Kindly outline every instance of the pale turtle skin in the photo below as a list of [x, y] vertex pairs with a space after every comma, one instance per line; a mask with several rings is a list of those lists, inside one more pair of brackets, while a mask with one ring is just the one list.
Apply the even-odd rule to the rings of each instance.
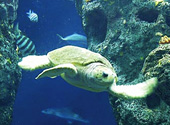
[[152, 78], [142, 83], [139, 83], [135, 85], [116, 85], [117, 79], [118, 79], [115, 71], [109, 61], [104, 57], [97, 53], [91, 51], [84, 48], [73, 46], [66, 46], [61, 48], [53, 50], [46, 55], [37, 56], [35, 55], [28, 56], [23, 58], [21, 62], [17, 64], [22, 68], [26, 70], [34, 70], [42, 68], [47, 68], [36, 77], [36, 79], [42, 78], [45, 77], [56, 78], [54, 77], [60, 76], [66, 81], [72, 85], [89, 91], [96, 92], [101, 92], [106, 91], [115, 96], [129, 99], [134, 98], [143, 98], [152, 93], [157, 85], [157, 78]]

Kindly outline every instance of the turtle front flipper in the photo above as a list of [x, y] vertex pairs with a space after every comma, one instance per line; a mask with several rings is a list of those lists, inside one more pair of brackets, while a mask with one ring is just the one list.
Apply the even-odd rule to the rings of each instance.
[[146, 82], [135, 84], [137, 85], [116, 85], [114, 84], [110, 87], [109, 92], [114, 95], [118, 97], [120, 97], [130, 99], [139, 98], [143, 98], [152, 93], [157, 86], [158, 82], [157, 78], [155, 77], [153, 78], [152, 78], [148, 80], [144, 81]]
[[77, 74], [77, 70], [75, 66], [72, 64], [62, 64], [57, 66], [44, 70], [42, 70], [44, 71], [40, 73], [36, 78], [37, 79], [41, 78], [46, 77], [54, 78], [62, 74], [62, 73], [66, 73], [70, 75], [71, 76], [75, 76]]
[[42, 68], [46, 68], [49, 67], [50, 63], [50, 62], [47, 56], [45, 55], [39, 56], [33, 55], [29, 55], [31, 56], [27, 56], [21, 59], [23, 60], [17, 64], [23, 69], [28, 70], [34, 70]]

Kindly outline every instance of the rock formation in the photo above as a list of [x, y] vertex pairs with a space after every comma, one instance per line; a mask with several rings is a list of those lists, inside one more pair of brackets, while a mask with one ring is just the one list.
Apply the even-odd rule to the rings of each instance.
[[16, 50], [16, 44], [15, 46], [16, 41], [15, 40], [15, 36], [13, 32], [13, 23], [17, 16], [17, 12], [16, 11], [18, 7], [18, 0], [1, 0], [0, 3], [0, 77], [1, 75], [0, 82], [0, 125], [10, 125], [12, 120], [13, 106], [15, 99], [16, 93], [19, 83], [21, 79], [21, 71], [17, 65], [18, 59], [18, 58]]
[[[149, 53], [159, 45], [160, 38], [164, 35], [170, 36], [170, 3], [162, 1], [158, 2], [151, 0], [84, 0], [76, 0], [76, 5], [78, 12], [82, 19], [82, 24], [88, 40], [88, 49], [99, 53], [106, 57], [110, 61], [114, 67], [118, 75], [119, 84], [135, 84], [145, 79], [145, 80], [154, 76], [157, 76], [159, 80], [162, 75], [163, 84], [168, 85], [168, 75], [169, 71], [168, 67], [168, 63], [166, 63], [164, 68], [164, 63], [165, 58], [162, 57], [167, 51], [165, 48], [165, 52], [159, 51], [153, 54], [155, 56], [151, 56]], [[166, 87], [162, 87], [161, 88], [162, 84], [157, 91], [146, 99], [130, 100], [117, 99], [117, 98], [110, 96], [110, 102], [113, 108], [118, 125], [129, 125], [170, 124], [168, 113], [170, 112], [167, 98], [168, 96]], [[157, 66], [156, 62], [159, 60], [161, 67]], [[159, 93], [163, 91], [163, 96]], [[145, 62], [144, 68], [143, 69], [144, 60]], [[166, 59], [170, 58], [168, 55]], [[146, 56], [147, 57], [146, 62], [145, 60]], [[150, 99], [153, 103], [150, 103]], [[163, 71], [162, 73], [159, 71]]]

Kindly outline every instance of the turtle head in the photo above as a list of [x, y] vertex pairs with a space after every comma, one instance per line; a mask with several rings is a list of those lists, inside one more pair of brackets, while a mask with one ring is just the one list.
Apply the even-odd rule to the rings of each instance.
[[89, 65], [87, 71], [86, 77], [88, 78], [89, 83], [93, 84], [92, 86], [94, 85], [95, 88], [100, 90], [100, 88], [103, 90], [107, 89], [109, 87], [113, 84], [116, 84], [117, 80], [117, 76], [113, 68], [108, 67], [105, 65], [101, 63], [93, 63]]

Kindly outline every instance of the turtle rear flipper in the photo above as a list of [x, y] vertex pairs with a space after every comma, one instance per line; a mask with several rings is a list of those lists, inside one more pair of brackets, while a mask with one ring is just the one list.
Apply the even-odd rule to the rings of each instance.
[[76, 67], [72, 64], [62, 64], [57, 66], [44, 70], [42, 70], [44, 71], [40, 73], [36, 78], [37, 79], [41, 78], [46, 77], [54, 78], [62, 74], [62, 73], [66, 73], [70, 75], [68, 76], [75, 76], [77, 73]]
[[130, 99], [133, 98], [131, 99], [138, 98], [143, 98], [152, 93], [156, 87], [158, 83], [158, 81], [156, 77], [155, 77], [153, 78], [152, 78], [148, 80], [144, 81], [146, 82], [135, 84], [137, 85], [120, 85], [118, 86], [113, 84], [110, 88], [109, 92], [114, 95], [118, 96], [119, 97]]

